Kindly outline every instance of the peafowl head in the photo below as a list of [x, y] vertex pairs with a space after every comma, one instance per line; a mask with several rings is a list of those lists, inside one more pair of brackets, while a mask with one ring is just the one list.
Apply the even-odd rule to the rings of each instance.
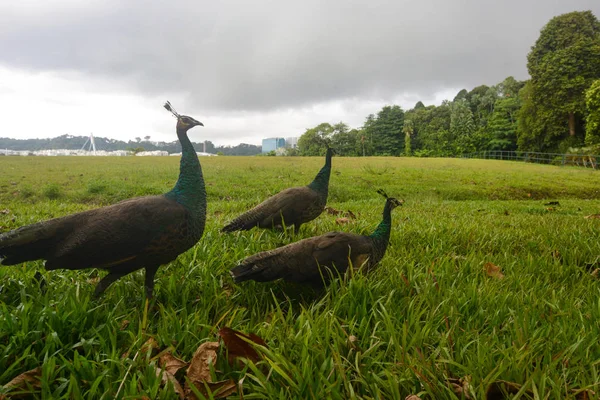
[[195, 126], [204, 126], [202, 123], [191, 117], [178, 114], [172, 106], [168, 100], [164, 106], [167, 110], [171, 112], [177, 119], [177, 130], [180, 131], [187, 132], [191, 128]]
[[395, 198], [389, 197], [382, 189], [378, 189], [377, 192], [381, 195], [386, 198], [386, 204], [389, 205], [391, 211], [398, 206], [402, 206], [404, 202], [403, 200], [399, 200]]

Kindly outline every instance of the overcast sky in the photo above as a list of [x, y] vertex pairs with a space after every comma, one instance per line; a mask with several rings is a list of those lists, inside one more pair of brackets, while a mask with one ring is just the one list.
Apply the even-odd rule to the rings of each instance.
[[260, 143], [265, 136], [300, 136], [305, 130], [322, 122], [347, 122], [352, 128], [361, 126], [366, 116], [387, 104], [398, 104], [409, 110], [419, 99], [426, 104], [438, 104], [445, 99], [452, 99], [458, 90], [483, 84], [492, 85], [511, 75], [518, 79], [527, 79], [526, 55], [550, 17], [576, 10], [591, 10], [600, 18], [600, 0], [389, 0], [305, 0], [292, 2], [283, 0], [160, 1], [152, 0], [0, 0], [0, 137], [30, 138], [88, 134], [126, 140], [149, 135], [154, 140], [175, 141], [174, 120], [161, 106], [168, 98], [180, 113], [190, 115], [206, 125], [189, 132], [192, 141], [210, 140], [216, 144]]

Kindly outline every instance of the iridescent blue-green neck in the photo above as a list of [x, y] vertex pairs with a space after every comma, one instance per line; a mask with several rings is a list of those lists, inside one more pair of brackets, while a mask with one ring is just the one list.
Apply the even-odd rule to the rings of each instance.
[[328, 148], [327, 150], [325, 164], [322, 168], [318, 173], [315, 178], [308, 186], [310, 188], [320, 193], [326, 200], [328, 193], [328, 188], [331, 169], [332, 150]]
[[180, 172], [178, 180], [172, 190], [164, 196], [170, 198], [187, 207], [194, 215], [198, 216], [206, 213], [206, 194], [202, 171], [198, 157], [187, 135], [187, 131], [183, 129], [177, 128], [177, 135], [182, 147], [182, 154], [180, 164]]
[[392, 206], [391, 208], [391, 203], [388, 199], [384, 207], [382, 220], [375, 230], [370, 236], [376, 243], [384, 246], [385, 249], [389, 240], [391, 229], [391, 221], [392, 223], [391, 214]]

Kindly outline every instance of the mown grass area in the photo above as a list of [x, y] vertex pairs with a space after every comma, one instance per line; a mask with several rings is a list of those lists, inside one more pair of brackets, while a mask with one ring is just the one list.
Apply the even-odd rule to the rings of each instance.
[[[223, 353], [214, 369], [215, 380], [243, 379], [244, 398], [401, 399], [412, 393], [428, 399], [459, 399], [446, 379], [469, 377], [470, 398], [482, 398], [493, 381], [504, 380], [524, 385], [517, 398], [572, 398], [574, 389], [591, 389], [600, 394], [600, 283], [588, 267], [600, 257], [599, 220], [583, 218], [600, 212], [600, 176], [597, 171], [490, 160], [391, 158], [334, 158], [328, 205], [340, 210], [352, 210], [358, 217], [346, 225], [336, 225], [336, 216], [325, 214], [301, 228], [299, 235], [256, 230], [224, 235], [218, 229], [236, 215], [283, 188], [308, 183], [322, 165], [323, 158], [217, 157], [201, 159], [208, 191], [207, 229], [199, 244], [157, 272], [156, 294], [144, 323], [143, 273], [136, 273], [113, 284], [99, 301], [90, 298], [100, 270], [44, 272], [41, 261], [13, 267], [0, 267], [0, 386], [26, 370], [42, 366], [42, 387], [36, 398], [115, 398], [174, 398], [173, 388], [156, 377], [157, 359], [144, 355], [134, 356], [150, 336], [181, 359], [189, 360], [200, 343], [217, 340], [217, 331], [224, 326], [261, 336], [269, 346], [257, 367], [229, 366]], [[80, 158], [0, 157], [0, 231], [141, 195], [163, 193], [173, 185], [178, 175], [178, 157]], [[241, 259], [256, 252], [336, 229], [368, 234], [379, 222], [384, 202], [376, 188], [405, 200], [405, 206], [394, 210], [392, 238], [386, 256], [374, 273], [336, 281], [321, 294], [279, 282], [233, 284], [226, 271]], [[484, 272], [486, 262], [500, 266], [505, 277], [497, 280]], [[33, 275], [40, 270], [48, 285], [43, 295]], [[556, 200], [560, 205], [543, 205]]]

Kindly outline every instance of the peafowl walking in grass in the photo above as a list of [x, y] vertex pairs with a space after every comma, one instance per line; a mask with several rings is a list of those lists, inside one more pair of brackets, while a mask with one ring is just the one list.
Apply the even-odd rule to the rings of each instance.
[[377, 192], [386, 197], [382, 220], [374, 232], [368, 236], [342, 232], [332, 232], [322, 235], [301, 240], [276, 249], [262, 252], [246, 258], [237, 266], [229, 270], [236, 283], [251, 280], [263, 282], [281, 279], [291, 282], [308, 284], [312, 286], [321, 286], [329, 281], [332, 276], [342, 275], [351, 267], [355, 269], [363, 268], [368, 271], [375, 267], [384, 256], [389, 241], [391, 229], [391, 211], [398, 206], [402, 205], [402, 201], [387, 196], [382, 190]]
[[267, 199], [255, 207], [234, 219], [231, 223], [222, 228], [221, 232], [230, 232], [242, 230], [249, 230], [255, 227], [275, 229], [293, 225], [297, 233], [302, 224], [312, 221], [322, 213], [327, 203], [329, 181], [331, 170], [331, 162], [333, 151], [329, 146], [326, 153], [325, 164], [311, 183], [307, 186], [288, 188]]
[[47, 270], [62, 269], [75, 270], [93, 268], [105, 269], [109, 272], [96, 286], [94, 295], [99, 296], [116, 280], [138, 269], [145, 268], [145, 286], [147, 298], [152, 298], [155, 274], [160, 265], [168, 263], [197, 243], [204, 231], [206, 212], [206, 193], [201, 167], [196, 153], [187, 135], [189, 128], [204, 125], [191, 117], [178, 114], [168, 102], [164, 105], [177, 119], [176, 130], [182, 149], [179, 178], [173, 189], [162, 195], [133, 198], [105, 207], [82, 212], [33, 224], [0, 234], [0, 264], [13, 265], [28, 261], [43, 259]]

